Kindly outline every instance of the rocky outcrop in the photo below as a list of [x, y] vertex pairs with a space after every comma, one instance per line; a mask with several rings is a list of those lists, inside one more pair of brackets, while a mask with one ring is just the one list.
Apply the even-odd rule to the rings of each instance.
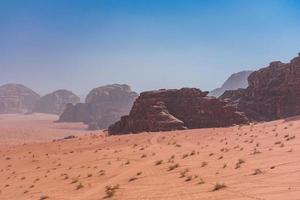
[[0, 114], [8, 114], [21, 113], [25, 113], [32, 112], [33, 109], [35, 104], [38, 100], [40, 97], [37, 93], [23, 85], [19, 84], [7, 84], [0, 87]]
[[244, 89], [248, 87], [248, 79], [249, 75], [254, 71], [242, 71], [231, 75], [224, 83], [221, 87], [213, 90], [209, 93], [209, 96], [213, 96], [217, 97], [221, 96], [224, 92], [229, 90]]
[[81, 122], [88, 123], [92, 121], [91, 108], [89, 105], [90, 104], [83, 103], [79, 103], [75, 105], [74, 105], [70, 103], [66, 105], [66, 108], [62, 114], [60, 115], [59, 122]]
[[76, 104], [80, 102], [80, 98], [76, 95], [70, 91], [61, 89], [46, 95], [40, 98], [37, 102], [34, 108], [34, 112], [45, 113], [60, 115], [65, 109], [67, 104], [71, 103], [72, 104]]
[[115, 84], [99, 87], [94, 89], [88, 94], [86, 98], [85, 103], [81, 103], [74, 106], [73, 105], [69, 105], [60, 117], [59, 122], [83, 122], [89, 124], [89, 129], [95, 130], [96, 129], [106, 129], [110, 125], [114, 123], [119, 120], [122, 115], [128, 114], [132, 106], [134, 101], [138, 95], [138, 94], [132, 91], [128, 85]]
[[235, 107], [240, 111], [245, 113], [248, 118], [253, 121], [267, 121], [294, 116], [300, 114], [300, 53], [299, 56], [293, 59], [288, 63], [283, 63], [279, 61], [273, 62], [267, 67], [254, 72], [248, 77], [249, 87], [246, 89], [242, 89], [234, 91], [227, 91], [219, 98], [225, 100]]
[[119, 134], [136, 133], [148, 131], [162, 131], [179, 130], [196, 128], [229, 126], [235, 124], [239, 124], [247, 122], [247, 119], [240, 113], [236, 112], [234, 108], [226, 105], [226, 103], [214, 97], [207, 97], [208, 92], [202, 92], [201, 90], [193, 88], [182, 88], [184, 89], [163, 90], [144, 92], [141, 94], [135, 102], [131, 110], [129, 115], [121, 117], [121, 120], [110, 126], [108, 130], [110, 134]]

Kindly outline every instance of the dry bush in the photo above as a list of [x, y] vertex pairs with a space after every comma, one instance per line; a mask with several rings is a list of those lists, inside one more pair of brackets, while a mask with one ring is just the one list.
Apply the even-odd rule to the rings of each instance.
[[158, 165], [161, 165], [163, 162], [163, 160], [157, 160], [155, 163], [156, 167]]
[[255, 169], [253, 173], [252, 174], [252, 175], [256, 175], [264, 173], [261, 171], [263, 170], [257, 169]]
[[173, 165], [170, 165], [168, 169], [170, 171], [171, 171], [179, 167], [179, 164], [177, 163]]
[[203, 161], [201, 165], [201, 167], [204, 167], [208, 165], [209, 164], [205, 161]]
[[217, 191], [227, 187], [224, 183], [216, 183], [212, 191]]
[[105, 191], [106, 195], [105, 198], [109, 198], [113, 197], [117, 189], [119, 189], [119, 184], [118, 184], [114, 186], [107, 186], [105, 187]]

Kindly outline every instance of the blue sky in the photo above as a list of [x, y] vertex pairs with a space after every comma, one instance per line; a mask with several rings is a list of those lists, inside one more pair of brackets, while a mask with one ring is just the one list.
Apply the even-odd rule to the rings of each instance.
[[0, 84], [11, 82], [22, 83], [43, 94], [61, 88], [69, 89], [79, 94], [84, 94], [94, 87], [111, 83], [126, 83], [131, 85], [134, 90], [140, 91], [164, 88], [197, 87], [203, 90], [210, 90], [221, 85], [228, 76], [237, 71], [262, 68], [274, 60], [288, 61], [300, 51], [300, 1], [292, 0], [159, 0], [18, 0], [0, 0]]

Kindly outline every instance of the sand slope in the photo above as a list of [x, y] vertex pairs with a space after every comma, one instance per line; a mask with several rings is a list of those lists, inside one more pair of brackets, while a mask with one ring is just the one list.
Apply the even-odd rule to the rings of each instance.
[[[113, 136], [105, 136], [103, 133], [78, 137], [74, 139], [57, 141], [51, 141], [52, 135], [39, 141], [48, 141], [50, 142], [11, 146], [3, 145], [0, 149], [0, 200], [44, 199], [67, 200], [98, 200], [106, 197], [105, 187], [109, 185], [119, 185], [112, 197], [106, 199], [151, 200], [165, 199], [210, 200], [224, 199], [241, 200], [253, 199], [260, 200], [264, 199], [273, 200], [293, 200], [300, 199], [300, 139], [299, 135], [300, 125], [300, 118], [288, 119], [254, 125], [212, 129], [203, 129], [157, 133], [144, 133], [135, 135]], [[47, 125], [39, 126], [38, 130], [48, 135], [50, 130], [55, 134], [67, 135], [71, 129], [55, 129], [53, 124], [46, 120]], [[11, 123], [12, 128], [7, 124], [1, 123], [1, 127], [5, 126], [5, 130], [15, 130], [14, 124], [22, 124], [21, 119]], [[216, 183], [223, 183], [227, 186], [213, 192]], [[89, 132], [77, 129], [71, 133], [85, 134]], [[34, 121], [32, 120], [30, 131], [36, 132]]]

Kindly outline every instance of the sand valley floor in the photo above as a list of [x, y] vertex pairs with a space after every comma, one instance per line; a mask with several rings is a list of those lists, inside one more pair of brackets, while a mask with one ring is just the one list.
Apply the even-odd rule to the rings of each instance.
[[[92, 200], [109, 199], [132, 200], [157, 200], [161, 199], [170, 200], [253, 200], [300, 200], [300, 121], [298, 117], [270, 122], [225, 128], [197, 129], [193, 130], [114, 136], [108, 136], [100, 131], [91, 132], [85, 130], [86, 126], [82, 124], [64, 124], [52, 123], [57, 117], [36, 114], [27, 116], [11, 115], [0, 115], [0, 200], [40, 200], [44, 199], [55, 200]], [[72, 139], [61, 139], [69, 135], [77, 136]]]

